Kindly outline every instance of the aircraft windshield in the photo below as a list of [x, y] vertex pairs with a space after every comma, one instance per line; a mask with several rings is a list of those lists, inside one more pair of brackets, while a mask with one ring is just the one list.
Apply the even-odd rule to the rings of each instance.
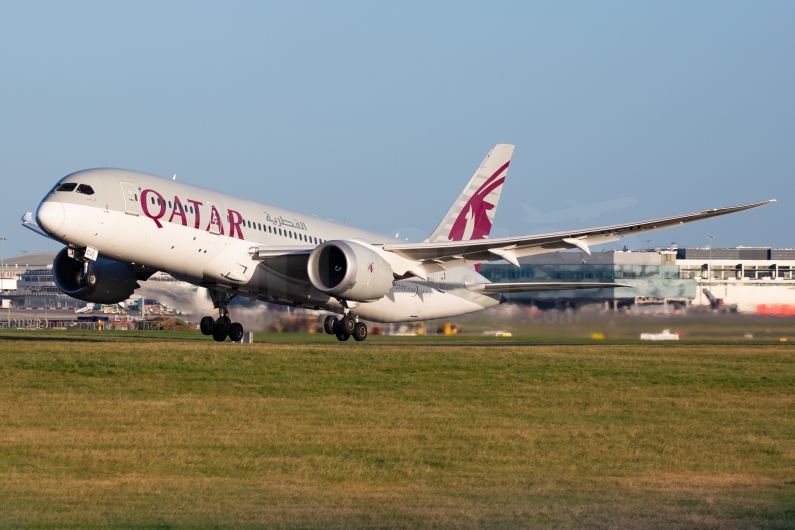
[[74, 191], [77, 185], [76, 183], [64, 183], [57, 187], [55, 191], [71, 192]]

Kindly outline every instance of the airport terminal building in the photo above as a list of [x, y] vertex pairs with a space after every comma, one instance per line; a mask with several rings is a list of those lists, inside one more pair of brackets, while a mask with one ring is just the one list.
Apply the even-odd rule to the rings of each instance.
[[753, 248], [699, 248], [659, 249], [648, 251], [622, 251], [596, 252], [590, 255], [574, 251], [549, 253], [520, 259], [520, 267], [500, 263], [482, 265], [480, 272], [492, 282], [539, 281], [595, 281], [623, 283], [632, 288], [611, 288], [583, 291], [565, 291], [507, 294], [506, 298], [513, 302], [533, 305], [543, 309], [560, 308], [576, 308], [591, 304], [602, 304], [614, 308], [651, 304], [670, 304], [676, 307], [696, 305], [735, 309], [742, 312], [780, 314], [795, 313], [795, 249]]

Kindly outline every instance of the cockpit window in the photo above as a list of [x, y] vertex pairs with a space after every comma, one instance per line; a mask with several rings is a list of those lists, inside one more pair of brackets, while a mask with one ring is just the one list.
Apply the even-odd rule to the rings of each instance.
[[88, 185], [82, 184], [80, 184], [77, 188], [77, 193], [81, 193], [87, 195], [93, 195], [94, 191], [92, 187]]
[[71, 192], [74, 191], [77, 185], [76, 183], [64, 183], [57, 187], [55, 191]]

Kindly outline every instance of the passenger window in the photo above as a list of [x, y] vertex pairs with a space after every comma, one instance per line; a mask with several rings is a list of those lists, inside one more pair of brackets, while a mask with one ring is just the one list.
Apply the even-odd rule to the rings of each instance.
[[134, 194], [135, 203], [136, 202], [138, 202], [138, 199], [137, 194]]
[[171, 201], [168, 201], [168, 208], [170, 209], [172, 208]]
[[92, 187], [88, 185], [82, 184], [81, 184], [77, 187], [76, 192], [79, 193], [87, 195], [93, 195], [94, 191]]
[[151, 197], [151, 201], [154, 206], [155, 203], [155, 197]]
[[76, 183], [64, 183], [57, 187], [55, 191], [71, 192], [74, 191], [77, 185]]

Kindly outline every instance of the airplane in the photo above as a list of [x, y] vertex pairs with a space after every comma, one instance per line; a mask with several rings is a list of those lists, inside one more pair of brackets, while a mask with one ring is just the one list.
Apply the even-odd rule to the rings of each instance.
[[88, 169], [69, 174], [58, 181], [39, 204], [34, 217], [29, 211], [21, 218], [24, 226], [66, 245], [53, 260], [53, 278], [62, 292], [90, 303], [113, 304], [129, 298], [142, 281], [161, 270], [180, 280], [207, 288], [219, 317], [205, 316], [200, 323], [201, 332], [219, 342], [243, 339], [243, 325], [231, 321], [228, 303], [237, 296], [284, 305], [332, 312], [323, 323], [325, 331], [340, 340], [365, 340], [368, 333], [365, 322], [402, 322], [446, 318], [478, 311], [501, 304], [504, 293], [623, 287], [620, 283], [574, 282], [491, 283], [478, 272], [481, 263], [503, 259], [518, 267], [520, 257], [575, 248], [590, 255], [590, 246], [616, 241], [623, 237], [759, 207], [774, 200], [641, 222], [544, 234], [489, 238], [490, 233], [514, 148], [511, 144], [498, 144], [489, 152], [435, 230], [424, 242], [414, 243], [170, 179], [125, 169]]

